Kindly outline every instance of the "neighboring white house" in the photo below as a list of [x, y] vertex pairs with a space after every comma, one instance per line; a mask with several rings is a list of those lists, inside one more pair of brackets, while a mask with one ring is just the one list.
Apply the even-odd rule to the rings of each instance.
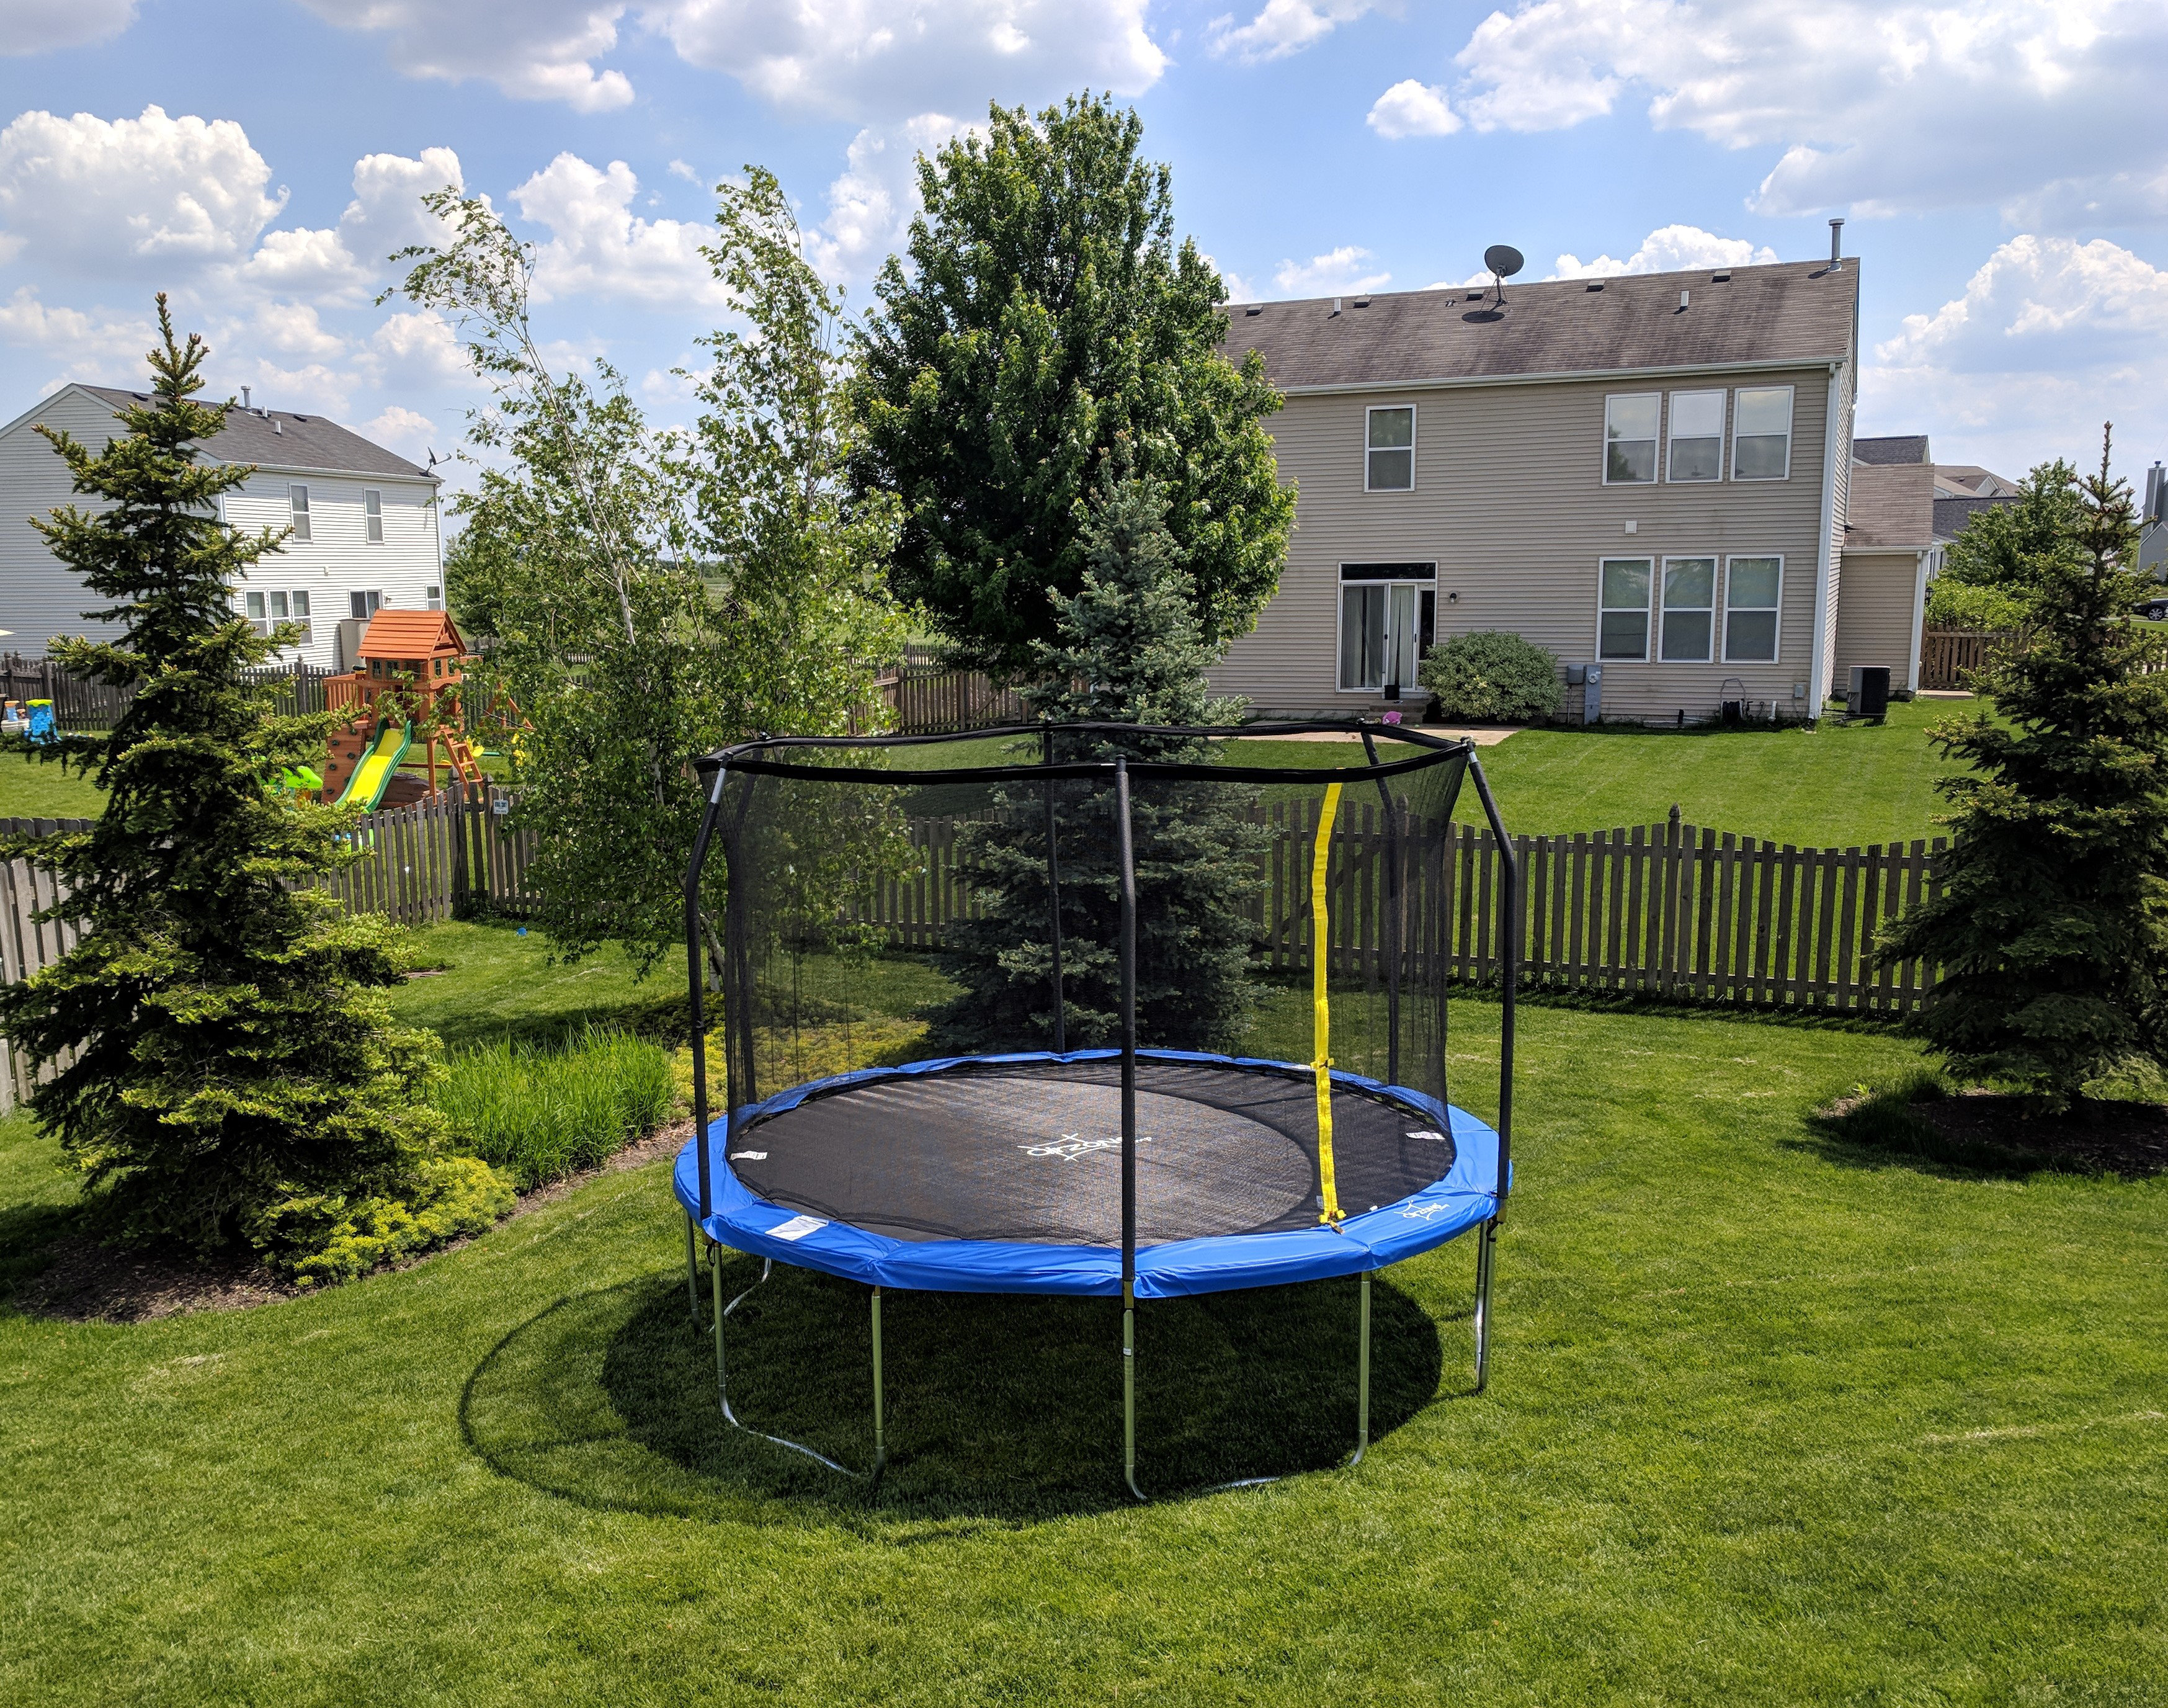
[[[283, 548], [259, 561], [235, 591], [237, 609], [267, 629], [279, 619], [304, 622], [308, 636], [295, 651], [312, 666], [351, 668], [341, 653], [341, 620], [364, 619], [379, 608], [428, 609], [443, 606], [443, 558], [436, 476], [321, 416], [236, 407], [204, 449], [212, 460], [254, 466], [246, 482], [222, 500], [222, 519], [238, 527], [293, 529]], [[0, 428], [0, 630], [10, 631], [9, 647], [36, 653], [55, 636], [105, 636], [115, 627], [87, 621], [81, 614], [98, 603], [53, 555], [29, 521], [62, 504], [87, 502], [72, 492], [66, 466], [35, 428], [46, 424], [99, 450], [114, 435], [120, 410], [149, 401], [146, 392], [71, 384]]]

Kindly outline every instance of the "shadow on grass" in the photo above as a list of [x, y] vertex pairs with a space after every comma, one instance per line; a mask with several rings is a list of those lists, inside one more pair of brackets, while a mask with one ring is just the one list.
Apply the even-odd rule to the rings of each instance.
[[[549, 1493], [594, 1508], [706, 1519], [815, 1516], [848, 1524], [876, 1516], [1014, 1523], [1123, 1507], [1119, 1305], [1114, 1301], [888, 1292], [883, 1297], [889, 1466], [878, 1486], [838, 1475], [722, 1421], [703, 1274], [701, 1322], [691, 1319], [683, 1279], [652, 1278], [563, 1299], [510, 1333], [475, 1369], [461, 1402], [466, 1439], [492, 1468]], [[1145, 1301], [1138, 1307], [1139, 1482], [1150, 1494], [1179, 1496], [1221, 1482], [1331, 1469], [1352, 1450], [1356, 1419], [1357, 1281], [1345, 1280], [1190, 1300]], [[725, 1325], [733, 1411], [750, 1427], [803, 1443], [854, 1469], [871, 1461], [869, 1294], [863, 1287], [780, 1265]], [[1396, 1287], [1373, 1280], [1372, 1439], [1401, 1425], [1437, 1395], [1443, 1361], [1437, 1324]], [[723, 1263], [725, 1300], [754, 1285], [757, 1262], [731, 1254]]]
[[1841, 1166], [1865, 1168], [1904, 1168], [1945, 1178], [2025, 1179], [2045, 1174], [2143, 1179], [2168, 1172], [2168, 1109], [2150, 1103], [2085, 1099], [2059, 1115], [2034, 1111], [2016, 1097], [1979, 1093], [1952, 1095], [1932, 1072], [1920, 1072], [1888, 1087], [1859, 1089], [1807, 1117], [1808, 1138], [1790, 1142]]
[[0, 1206], [0, 1299], [11, 1297], [20, 1286], [45, 1269], [51, 1260], [50, 1248], [62, 1236], [79, 1231], [82, 1213], [77, 1204], [32, 1203]]

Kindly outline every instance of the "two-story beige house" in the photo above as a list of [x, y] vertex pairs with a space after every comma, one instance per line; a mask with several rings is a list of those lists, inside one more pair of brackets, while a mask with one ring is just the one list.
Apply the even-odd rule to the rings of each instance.
[[[1846, 653], [1900, 667], [1918, 650], [1914, 611], [1869, 614], [1839, 630], [1857, 366], [1858, 263], [1848, 260], [1230, 306], [1226, 352], [1235, 361], [1254, 349], [1287, 404], [1270, 423], [1282, 476], [1298, 487], [1296, 529], [1278, 594], [1210, 675], [1216, 691], [1244, 694], [1262, 713], [1377, 713], [1399, 685], [1415, 701], [1416, 660], [1432, 641], [1468, 631], [1511, 631], [1553, 651], [1564, 666], [1601, 664], [1602, 717], [1664, 723], [1714, 717], [1724, 699], [1745, 699], [1756, 717], [1809, 718], [1822, 707]], [[1906, 560], [1904, 590], [1915, 596], [1921, 579]]]

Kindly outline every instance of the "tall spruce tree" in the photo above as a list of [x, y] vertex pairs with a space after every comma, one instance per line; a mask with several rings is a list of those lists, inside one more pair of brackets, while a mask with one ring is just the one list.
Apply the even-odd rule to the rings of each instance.
[[1943, 780], [1953, 833], [1939, 896], [1905, 916], [1882, 938], [1885, 960], [1919, 959], [1942, 971], [1919, 1023], [1953, 1071], [2009, 1085], [2048, 1108], [2065, 1108], [2088, 1083], [2135, 1057], [2168, 1066], [2168, 641], [2131, 618], [2132, 605], [2153, 587], [2128, 567], [2137, 534], [2129, 488], [2110, 476], [2105, 441], [2101, 467], [2060, 502], [2039, 470], [2031, 484], [2044, 510], [2056, 499], [2058, 525], [2011, 534], [2001, 585], [2014, 589], [2032, 638], [1988, 680], [2004, 723], [1981, 716], [1937, 726], [1932, 738], [1972, 769]]
[[[1119, 881], [1111, 786], [1074, 783], [1007, 785], [996, 797], [996, 816], [960, 830], [958, 854], [981, 905], [979, 917], [964, 926], [952, 969], [964, 991], [943, 1014], [936, 1029], [947, 1043], [980, 1049], [1053, 1042], [1050, 875], [1046, 857], [1049, 795], [1060, 879], [1065, 1042], [1072, 1050], [1115, 1042], [1119, 1014]], [[1199, 634], [1193, 597], [1166, 517], [1166, 495], [1149, 479], [1108, 477], [1090, 508], [1081, 537], [1082, 586], [1055, 610], [1055, 640], [1035, 645], [1027, 703], [1049, 720], [1056, 759], [1207, 760], [1209, 743], [1195, 735], [1070, 728], [1081, 722], [1191, 726], [1232, 721], [1242, 702], [1209, 698], [1204, 672], [1217, 655]], [[1140, 1040], [1176, 1047], [1233, 1051], [1246, 1029], [1256, 998], [1247, 966], [1256, 933], [1246, 910], [1259, 884], [1255, 859], [1262, 837], [1225, 785], [1137, 778], [1131, 813], [1139, 900], [1137, 1000]]]
[[108, 805], [89, 831], [6, 841], [0, 854], [50, 870], [63, 896], [44, 916], [76, 928], [77, 944], [55, 964], [0, 992], [0, 1030], [50, 1072], [29, 1106], [80, 1168], [106, 1227], [132, 1241], [176, 1243], [205, 1254], [247, 1245], [306, 1280], [335, 1279], [434, 1238], [483, 1226], [510, 1203], [510, 1189], [481, 1162], [441, 1155], [441, 1120], [424, 1099], [438, 1055], [433, 1036], [396, 1025], [378, 988], [396, 982], [391, 928], [379, 918], [348, 918], [316, 885], [338, 864], [349, 814], [282, 794], [281, 772], [319, 758], [336, 715], [276, 716], [273, 688], [250, 686], [244, 672], [300, 637], [295, 625], [261, 636], [234, 609], [233, 583], [282, 537], [242, 532], [216, 519], [216, 502], [253, 471], [200, 460], [198, 446], [221, 429], [225, 410], [196, 402], [205, 352], [198, 336], [178, 344], [162, 294], [151, 401], [122, 413], [125, 432], [101, 452], [40, 427], [72, 471], [76, 492], [108, 501], [96, 511], [67, 505], [32, 525], [106, 608], [85, 615], [121, 625], [116, 641], [55, 639], [50, 655], [69, 673], [135, 692], [109, 735], [66, 735], [33, 753], [97, 776]]
[[1152, 478], [1163, 490], [1167, 530], [1182, 560], [1197, 636], [1214, 652], [1248, 630], [1276, 586], [1294, 514], [1294, 492], [1280, 485], [1263, 419], [1282, 403], [1254, 352], [1239, 369], [1222, 357], [1224, 284], [1188, 239], [1175, 244], [1168, 168], [1141, 160], [1138, 116], [1087, 93], [1037, 115], [993, 107], [984, 134], [962, 136], [918, 166], [922, 212], [912, 221], [904, 258], [891, 258], [877, 280], [854, 387], [864, 430], [853, 466], [860, 489], [894, 495], [902, 511], [891, 576], [899, 595], [922, 606], [961, 655], [1009, 678], [1029, 674], [1038, 643], [1055, 641], [1058, 609], [1082, 587], [1087, 501], [1110, 471]]

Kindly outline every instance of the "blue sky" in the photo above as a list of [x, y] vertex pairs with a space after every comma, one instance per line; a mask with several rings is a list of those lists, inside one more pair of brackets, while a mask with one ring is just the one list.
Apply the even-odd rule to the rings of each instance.
[[715, 178], [756, 160], [781, 174], [821, 263], [858, 300], [911, 212], [911, 158], [1000, 102], [1040, 104], [1082, 86], [1111, 89], [1142, 113], [1149, 152], [1172, 163], [1178, 220], [1251, 299], [1465, 280], [1490, 242], [1522, 247], [1532, 276], [1819, 256], [1833, 214], [1864, 267], [1862, 432], [1930, 432], [1937, 459], [2018, 472], [2045, 455], [2095, 455], [2100, 420], [2114, 417], [2124, 473], [2168, 453], [2168, 7], [2150, 0], [1517, 0], [1510, 5], [1371, 5], [1365, 0], [951, 0], [527, 1], [515, 7], [453, 0], [0, 0], [0, 420], [67, 379], [136, 381], [155, 289], [214, 344], [216, 384], [277, 407], [331, 413], [408, 454], [449, 448], [476, 391], [439, 327], [397, 304], [373, 306], [390, 249], [428, 234], [414, 198], [449, 177], [489, 197], [540, 250], [541, 329], [568, 359], [606, 354], [662, 421], [685, 407], [669, 373], [722, 312], [698, 249]]

